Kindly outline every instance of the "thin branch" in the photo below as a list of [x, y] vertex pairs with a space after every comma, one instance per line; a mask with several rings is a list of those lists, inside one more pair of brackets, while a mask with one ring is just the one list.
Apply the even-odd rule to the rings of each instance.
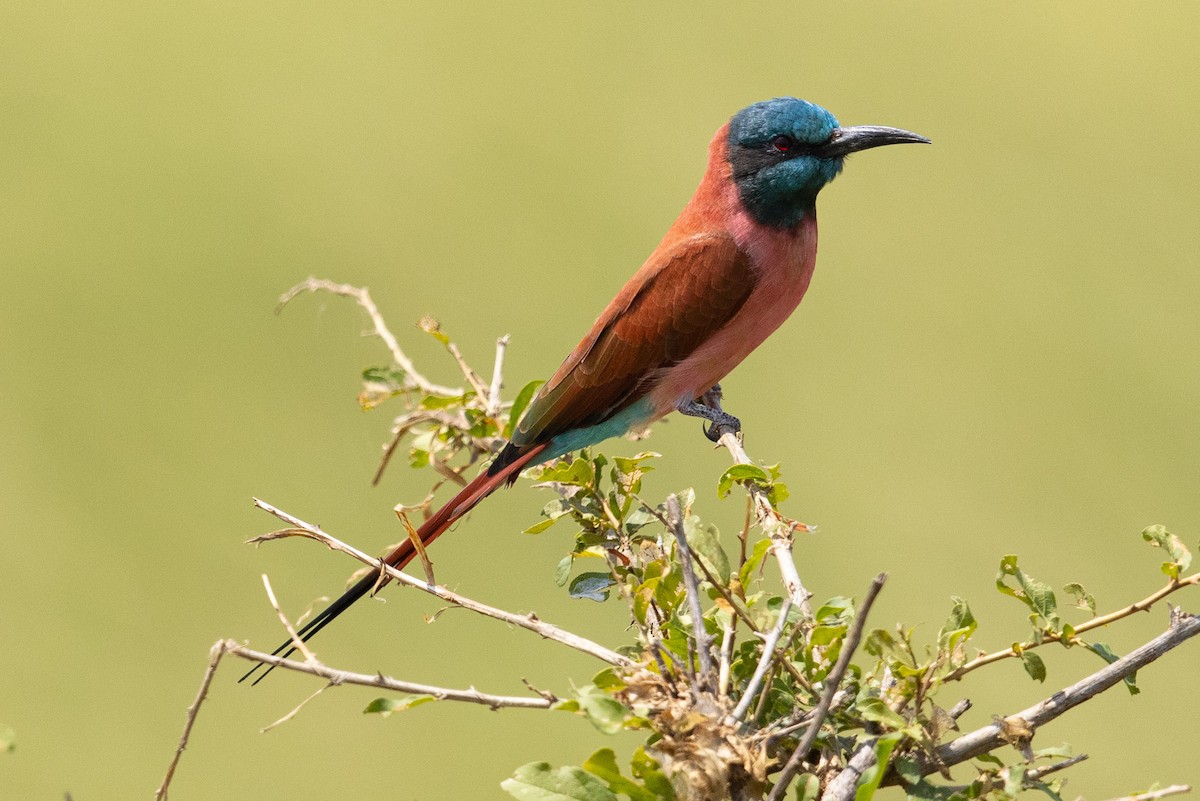
[[837, 662], [827, 678], [822, 696], [804, 736], [791, 755], [777, 779], [775, 786], [768, 797], [768, 801], [781, 801], [816, 739], [852, 657], [861, 639], [869, 611], [887, 579], [887, 573], [881, 573], [875, 577], [867, 591], [850, 630], [841, 647]]
[[1026, 772], [1024, 778], [1025, 783], [1039, 781], [1046, 776], [1073, 766], [1082, 762], [1089, 758], [1088, 754], [1080, 754], [1062, 761], [1045, 766], [1031, 769]]
[[[767, 733], [767, 742], [774, 742], [785, 736], [808, 726], [808, 722], [813, 719], [817, 710], [813, 708], [802, 712], [797, 712], [773, 722], [764, 729]], [[854, 696], [844, 689], [839, 689], [833, 696], [826, 715], [832, 710], [842, 709]]]
[[321, 687], [303, 700], [290, 711], [286, 714], [272, 723], [260, 729], [260, 733], [264, 734], [290, 720], [298, 714], [304, 706], [335, 685], [332, 682]]
[[499, 412], [502, 402], [501, 393], [503, 385], [503, 364], [505, 353], [509, 340], [509, 335], [505, 335], [498, 338], [496, 344], [496, 352], [494, 365], [487, 403], [487, 414], [493, 418]]
[[672, 493], [665, 501], [670, 528], [677, 542], [679, 558], [686, 590], [690, 614], [692, 618], [692, 634], [698, 654], [700, 667], [699, 683], [695, 690], [712, 690], [714, 674], [711, 652], [712, 642], [706, 628], [700, 599], [698, 583], [692, 563], [691, 551], [686, 538], [678, 497]]
[[313, 662], [317, 661], [315, 656], [299, 636], [294, 626], [283, 612], [276, 598], [267, 575], [262, 573], [262, 580], [270, 603], [273, 607], [296, 649], [304, 656], [307, 661]]
[[167, 801], [169, 786], [189, 740], [191, 732], [196, 720], [200, 707], [206, 698], [214, 676], [222, 657], [226, 653], [228, 641], [219, 641], [213, 645], [210, 651], [209, 663], [203, 676], [197, 696], [187, 711], [185, 725], [180, 741], [169, 765], [162, 783], [156, 792], [155, 797], [156, 801]]
[[1173, 785], [1168, 787], [1139, 794], [1112, 799], [1110, 801], [1154, 801], [1168, 796], [1190, 792], [1192, 788], [1190, 785]]
[[[1137, 602], [1108, 614], [1096, 617], [1074, 627], [1075, 638], [1070, 641], [1075, 642], [1080, 635], [1094, 629], [1102, 627], [1139, 612], [1149, 611], [1157, 602], [1184, 587], [1200, 584], [1200, 571], [1182, 579], [1170, 581], [1166, 586]], [[945, 681], [958, 680], [975, 669], [1009, 658], [1018, 657], [1022, 652], [1027, 651], [1049, 642], [1060, 642], [1064, 639], [1061, 634], [1053, 632], [1045, 632], [1040, 641], [1028, 641], [1007, 650], [984, 654], [964, 664], [946, 676]]]
[[741, 721], [745, 715], [759, 690], [759, 686], [775, 657], [775, 650], [793, 603], [791, 597], [784, 597], [778, 620], [764, 640], [761, 657], [741, 699], [735, 708], [731, 716], [734, 721]]
[[855, 798], [858, 783], [865, 772], [875, 764], [875, 746], [877, 738], [872, 737], [861, 744], [844, 768], [829, 782], [821, 796], [819, 801], [850, 801]]
[[[991, 751], [1007, 743], [1006, 732], [1015, 729], [1029, 732], [1029, 738], [1040, 727], [1101, 692], [1110, 688], [1200, 632], [1200, 616], [1187, 614], [1176, 608], [1172, 610], [1170, 625], [1167, 631], [1113, 663], [1031, 707], [962, 736], [936, 749], [935, 756], [913, 755], [922, 776], [937, 771], [940, 766], [949, 767]], [[883, 780], [885, 785], [898, 783], [899, 777], [891, 774]]]
[[[813, 596], [804, 586], [798, 574], [792, 554], [792, 531], [796, 528], [808, 528], [803, 524], [793, 521], [785, 521], [772, 506], [764, 490], [755, 484], [747, 482], [744, 486], [753, 500], [757, 520], [770, 539], [770, 551], [778, 564], [784, 584], [792, 600], [807, 620], [812, 620], [813, 614], [808, 601]], [[720, 437], [719, 444], [727, 449], [736, 464], [753, 464], [736, 434], [727, 432]]]
[[543, 637], [591, 655], [612, 665], [625, 666], [633, 664], [632, 660], [594, 642], [541, 620], [533, 613], [523, 615], [510, 612], [478, 602], [440, 586], [420, 580], [398, 570], [335, 538], [316, 526], [299, 519], [259, 499], [254, 499], [254, 505], [293, 526], [293, 530], [253, 538], [250, 542], [256, 543], [284, 536], [299, 535], [321, 542], [331, 549], [345, 553], [376, 570], [383, 570], [390, 579], [406, 586], [414, 587], [450, 603], [531, 631]]
[[224, 643], [225, 652], [243, 659], [321, 677], [333, 685], [351, 684], [416, 695], [428, 695], [440, 700], [449, 700], [484, 705], [492, 709], [511, 708], [549, 709], [557, 699], [552, 700], [542, 695], [536, 697], [522, 696], [505, 696], [483, 693], [473, 688], [455, 689], [399, 680], [379, 674], [362, 674], [332, 668], [322, 664], [297, 661], [250, 649], [227, 639]]
[[[688, 544], [687, 548], [695, 566], [698, 566], [705, 576], [705, 580], [717, 591], [728, 604], [735, 615], [743, 620], [752, 631], [757, 633], [757, 628], [753, 620], [749, 615], [740, 605], [724, 584], [716, 578], [700, 558], [697, 552]], [[643, 510], [657, 519], [669, 530], [672, 530], [672, 524], [667, 517], [660, 513], [656, 507], [651, 505], [639, 496], [632, 494]]]
[[324, 279], [311, 277], [291, 288], [281, 296], [276, 308], [277, 314], [298, 295], [307, 292], [313, 293], [324, 292], [353, 299], [365, 310], [372, 322], [375, 335], [382, 339], [389, 350], [393, 360], [406, 374], [406, 379], [411, 379], [412, 384], [427, 394], [446, 396], [459, 396], [464, 393], [464, 389], [448, 387], [431, 382], [416, 370], [412, 362], [401, 348], [396, 338], [387, 325], [369, 293], [367, 287], [357, 287], [347, 284], [340, 284]]
[[718, 688], [718, 696], [722, 698], [727, 697], [729, 684], [732, 654], [735, 642], [736, 623], [737, 618], [731, 615], [728, 621], [723, 627], [722, 642], [719, 657]]
[[461, 371], [480, 399], [486, 399], [490, 392], [489, 387], [484, 384], [483, 380], [466, 361], [457, 345], [452, 341], [447, 341], [445, 346], [458, 365]]

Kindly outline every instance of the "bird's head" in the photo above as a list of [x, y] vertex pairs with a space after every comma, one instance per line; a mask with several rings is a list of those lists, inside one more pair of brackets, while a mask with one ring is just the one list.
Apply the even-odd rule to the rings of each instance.
[[791, 228], [813, 211], [818, 192], [841, 172], [845, 156], [856, 151], [884, 145], [912, 142], [929, 143], [928, 139], [901, 129], [876, 126], [840, 127], [835, 117], [823, 108], [803, 100], [787, 97], [756, 103], [738, 112], [731, 120], [728, 133], [727, 156], [743, 204], [758, 223], [779, 228]]

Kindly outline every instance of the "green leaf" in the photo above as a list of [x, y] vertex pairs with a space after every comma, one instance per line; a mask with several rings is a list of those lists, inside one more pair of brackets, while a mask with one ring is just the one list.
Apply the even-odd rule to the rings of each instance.
[[899, 646], [895, 637], [889, 630], [877, 628], [869, 631], [865, 639], [864, 648], [868, 654], [881, 658], [894, 658]]
[[1095, 616], [1096, 612], [1096, 603], [1095, 598], [1092, 594], [1088, 593], [1082, 585], [1076, 582], [1072, 582], [1065, 585], [1063, 589], [1068, 594], [1074, 596], [1074, 605], [1081, 609], [1085, 609]]
[[978, 624], [965, 600], [960, 597], [952, 596], [952, 610], [947, 621], [938, 633], [938, 651], [946, 657], [949, 664], [954, 665], [960, 664], [965, 658], [964, 645], [978, 628]]
[[576, 486], [588, 486], [593, 482], [594, 476], [591, 461], [578, 457], [569, 462], [563, 460], [555, 463], [543, 469], [538, 478], [542, 482], [552, 482]]
[[358, 397], [360, 407], [365, 411], [373, 409], [391, 397], [403, 392], [406, 375], [403, 371], [393, 366], [388, 367], [368, 367], [362, 371], [363, 387]]
[[922, 779], [922, 775], [919, 763], [914, 759], [908, 756], [897, 759], [894, 766], [897, 773], [908, 784], [916, 784]]
[[806, 773], [797, 777], [795, 786], [796, 790], [796, 801], [816, 801], [820, 794], [820, 781], [814, 774]]
[[1179, 537], [1170, 533], [1163, 525], [1152, 525], [1143, 530], [1142, 535], [1143, 539], [1154, 546], [1166, 550], [1172, 561], [1162, 563], [1161, 571], [1173, 580], [1178, 580], [1181, 572], [1187, 570], [1191, 563], [1192, 557], [1191, 553]]
[[1026, 672], [1036, 681], [1044, 683], [1046, 676], [1046, 667], [1039, 655], [1028, 651], [1023, 651], [1019, 654]]
[[578, 698], [580, 711], [597, 729], [606, 734], [615, 734], [623, 729], [627, 720], [631, 715], [630, 709], [594, 686], [590, 685], [581, 689]]
[[[1085, 643], [1086, 648], [1099, 656], [1110, 664], [1114, 663], [1120, 658], [1106, 643]], [[1128, 690], [1131, 695], [1135, 695], [1140, 693], [1140, 689], [1136, 685], [1136, 672], [1126, 677], [1124, 681]]]
[[[1052, 626], [1056, 625], [1058, 620], [1056, 599], [1053, 592], [1049, 586], [1031, 577], [1017, 566], [1017, 555], [1007, 555], [1002, 559], [996, 579], [997, 589], [1002, 593], [1022, 601], [1039, 617]], [[1016, 581], [1017, 587], [1009, 587], [1006, 582], [1007, 577], [1011, 577]]]
[[600, 690], [607, 692], [614, 692], [624, 688], [627, 686], [624, 680], [619, 676], [614, 668], [610, 667], [602, 670], [593, 677], [592, 684]]
[[[817, 626], [812, 629], [809, 636], [808, 644], [813, 647], [825, 647], [836, 641], [843, 639], [847, 631], [847, 626], [843, 624], [841, 625], [827, 625]], [[826, 658], [836, 658], [828, 654]]]
[[503, 436], [507, 439], [511, 439], [516, 426], [519, 422], [522, 415], [528, 406], [537, 390], [544, 382], [539, 379], [526, 384], [517, 395], [509, 412], [509, 418], [503, 430]]
[[761, 468], [754, 465], [744, 464], [736, 464], [726, 469], [719, 480], [717, 491], [718, 497], [723, 498], [728, 496], [734, 483], [741, 481], [750, 481], [764, 487], [769, 487], [771, 482], [767, 473]]
[[557, 564], [554, 575], [554, 580], [557, 586], [561, 587], [565, 585], [569, 577], [571, 568], [574, 560], [574, 554], [568, 554]]
[[631, 760], [631, 769], [634, 777], [640, 779], [648, 790], [653, 793], [655, 797], [664, 801], [675, 801], [676, 796], [670, 779], [662, 769], [660, 763], [645, 753], [643, 747], [639, 746], [635, 751]]
[[718, 528], [714, 525], [701, 523], [699, 517], [689, 515], [684, 522], [685, 535], [689, 544], [703, 562], [705, 567], [727, 587], [730, 577], [730, 565], [728, 557], [720, 544]]
[[909, 724], [903, 717], [886, 705], [880, 698], [869, 697], [858, 701], [856, 705], [860, 715], [865, 720], [879, 724], [888, 729], [895, 730], [905, 728]]
[[556, 523], [558, 518], [554, 517], [555, 518], [548, 518], [538, 522], [522, 531], [523, 534], [532, 535], [543, 533], [545, 531]]
[[364, 714], [379, 714], [384, 717], [396, 712], [403, 711], [422, 704], [439, 700], [433, 695], [403, 695], [392, 698], [378, 698], [372, 701], [364, 710]]
[[658, 796], [622, 775], [616, 761], [615, 755], [612, 749], [605, 748], [594, 753], [583, 764], [584, 769], [604, 780], [612, 791], [626, 795], [632, 801], [658, 801]]
[[757, 542], [752, 551], [748, 556], [746, 561], [739, 571], [739, 579], [743, 588], [748, 587], [752, 580], [753, 575], [759, 568], [763, 562], [770, 547], [771, 543], [769, 539], [762, 539]]
[[1004, 783], [1002, 793], [1009, 798], [1015, 798], [1024, 788], [1024, 781], [1026, 766], [1023, 764], [1015, 764], [1010, 766], [1006, 772], [1002, 774]]
[[607, 600], [609, 596], [608, 588], [616, 583], [610, 573], [592, 572], [578, 574], [571, 582], [567, 593], [573, 598], [588, 599], [599, 602]]
[[846, 612], [853, 609], [853, 599], [843, 596], [836, 596], [829, 599], [820, 606], [815, 614], [815, 620], [825, 623], [836, 623], [846, 619]]
[[855, 795], [855, 801], [870, 801], [878, 787], [889, 766], [889, 762], [892, 751], [903, 736], [900, 732], [894, 732], [877, 738], [875, 746], [876, 763], [863, 773]]
[[[968, 798], [977, 797], [974, 795], [964, 795], [960, 793], [955, 793], [948, 787], [934, 785], [925, 779], [921, 780], [905, 788], [906, 797], [912, 801], [964, 801]], [[970, 785], [966, 788], [969, 792], [974, 785]]]
[[1050, 746], [1034, 750], [1033, 754], [1035, 758], [1053, 758], [1062, 759], [1072, 757], [1072, 749], [1070, 745], [1065, 742], [1057, 746]]
[[521, 801], [617, 801], [617, 796], [597, 778], [578, 767], [568, 765], [553, 770], [547, 762], [533, 762], [518, 768], [511, 778], [502, 781], [501, 786], [507, 793]]
[[427, 395], [420, 401], [420, 408], [428, 410], [435, 410], [464, 405], [467, 401], [475, 396], [475, 392], [468, 392], [464, 394], [456, 396], [445, 396]]
[[1060, 792], [1062, 784], [1065, 780], [1058, 779], [1047, 782], [1026, 779], [1024, 783], [1024, 789], [1035, 789], [1041, 791], [1053, 801], [1063, 801]]

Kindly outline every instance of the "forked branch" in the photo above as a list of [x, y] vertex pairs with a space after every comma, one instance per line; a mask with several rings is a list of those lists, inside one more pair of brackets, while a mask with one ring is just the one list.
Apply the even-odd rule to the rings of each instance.
[[435, 584], [418, 579], [396, 569], [324, 532], [321, 528], [293, 516], [260, 499], [254, 499], [255, 505], [291, 525], [291, 529], [253, 538], [249, 542], [256, 543], [287, 536], [301, 536], [321, 542], [330, 548], [347, 554], [376, 570], [383, 570], [390, 579], [406, 586], [414, 587], [452, 604], [533, 632], [543, 637], [591, 655], [613, 665], [631, 665], [631, 660], [599, 644], [541, 620], [533, 613], [523, 615], [510, 612], [479, 602]]

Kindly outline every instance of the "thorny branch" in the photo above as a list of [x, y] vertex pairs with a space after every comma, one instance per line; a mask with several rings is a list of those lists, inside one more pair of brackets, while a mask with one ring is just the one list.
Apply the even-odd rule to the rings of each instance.
[[219, 641], [210, 649], [209, 662], [204, 674], [196, 697], [191, 705], [187, 709], [184, 729], [180, 741], [170, 762], [163, 781], [155, 795], [156, 801], [167, 801], [169, 787], [188, 742], [200, 708], [207, 696], [215, 673], [225, 652], [225, 641]]
[[1144, 793], [1112, 799], [1109, 801], [1152, 801], [1173, 795], [1188, 793], [1192, 789], [1190, 785], [1179, 784], [1156, 790], [1149, 791]]
[[[1172, 610], [1168, 631], [1091, 675], [1026, 709], [964, 735], [936, 749], [936, 760], [925, 756], [917, 757], [917, 766], [923, 776], [984, 754], [1013, 741], [1030, 739], [1037, 729], [1101, 692], [1112, 687], [1200, 632], [1200, 616], [1188, 614], [1176, 608]], [[884, 780], [884, 784], [897, 784], [899, 776], [891, 775]]]
[[[1188, 586], [1200, 584], [1200, 572], [1181, 579], [1172, 579], [1166, 586], [1137, 602], [1108, 614], [1096, 617], [1073, 627], [1075, 636], [1070, 642], [1078, 642], [1078, 636], [1095, 629], [1100, 628], [1137, 613], [1149, 611], [1156, 603], [1178, 590]], [[1005, 659], [1019, 657], [1021, 653], [1051, 642], [1062, 642], [1064, 635], [1057, 632], [1045, 632], [1039, 641], [1027, 641], [1006, 650], [984, 654], [966, 663], [947, 675], [945, 681], [954, 681], [979, 668]]]
[[733, 721], [741, 721], [744, 717], [756, 695], [767, 671], [774, 661], [776, 653], [776, 647], [781, 636], [793, 604], [790, 597], [784, 599], [776, 624], [768, 633], [763, 642], [762, 653], [754, 672], [744, 692], [742, 697], [732, 714]]
[[677, 542], [679, 559], [687, 592], [687, 599], [692, 620], [692, 635], [699, 658], [700, 672], [695, 691], [713, 690], [712, 644], [704, 623], [703, 610], [701, 606], [698, 582], [693, 568], [690, 550], [686, 537], [678, 497], [672, 493], [667, 499], [666, 505], [669, 527]]
[[870, 610], [888, 576], [881, 572], [872, 582], [857, 613], [854, 623], [843, 644], [837, 662], [827, 678], [821, 698], [809, 722], [806, 732], [779, 774], [768, 801], [781, 801], [809, 751], [815, 742], [835, 695], [861, 639]]
[[484, 604], [454, 592], [440, 585], [431, 584], [402, 572], [324, 532], [321, 528], [293, 516], [260, 499], [254, 499], [255, 506], [290, 524], [294, 528], [253, 538], [248, 542], [256, 543], [289, 536], [301, 536], [321, 542], [331, 549], [345, 553], [376, 570], [383, 570], [390, 579], [407, 586], [414, 587], [450, 603], [531, 631], [543, 637], [591, 655], [613, 665], [631, 665], [631, 660], [605, 647], [541, 620], [533, 613], [521, 615]]
[[[809, 600], [813, 595], [804, 586], [799, 576], [792, 553], [792, 535], [795, 530], [812, 530], [804, 524], [784, 518], [772, 507], [764, 489], [748, 481], [745, 486], [753, 501], [756, 517], [760, 526], [768, 535], [771, 542], [770, 551], [778, 565], [784, 585], [794, 603], [807, 620], [811, 620], [813, 615]], [[752, 464], [738, 436], [730, 431], [720, 437], [719, 444], [727, 449], [736, 464]]]
[[247, 648], [231, 640], [225, 640], [222, 645], [224, 652], [247, 660], [321, 677], [333, 685], [351, 684], [416, 695], [428, 695], [440, 700], [450, 700], [484, 705], [494, 710], [504, 708], [549, 709], [558, 699], [545, 693], [539, 693], [536, 697], [520, 696], [506, 696], [483, 693], [473, 688], [455, 689], [399, 680], [379, 674], [363, 674], [331, 668], [319, 662], [292, 660]]
[[295, 297], [305, 292], [313, 293], [324, 292], [354, 299], [364, 310], [372, 321], [375, 335], [384, 341], [394, 361], [404, 372], [407, 380], [411, 380], [414, 386], [428, 394], [447, 396], [463, 395], [463, 389], [443, 386], [430, 381], [417, 371], [413, 363], [400, 346], [397, 339], [388, 327], [366, 287], [357, 287], [347, 284], [340, 284], [324, 279], [310, 277], [281, 295], [275, 311], [280, 312]]
[[[1014, 738], [1013, 730], [1026, 731], [1031, 738], [1035, 730], [1076, 706], [1122, 681], [1177, 646], [1200, 633], [1200, 616], [1187, 614], [1180, 609], [1172, 609], [1170, 627], [1154, 639], [1111, 664], [1059, 691], [1039, 703], [1005, 718], [999, 723], [992, 723], [962, 736], [937, 749], [937, 762], [947, 766], [955, 765], [1001, 746]], [[923, 773], [935, 771], [937, 767], [930, 759], [918, 760]]]

